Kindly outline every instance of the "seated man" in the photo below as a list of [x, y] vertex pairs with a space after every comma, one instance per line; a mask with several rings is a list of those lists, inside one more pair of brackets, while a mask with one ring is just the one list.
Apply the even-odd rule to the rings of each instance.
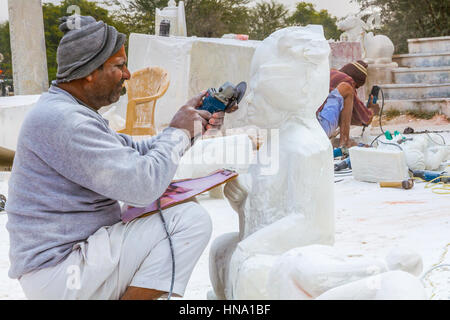
[[366, 126], [370, 124], [374, 115], [379, 112], [379, 108], [378, 104], [373, 104], [372, 96], [367, 107], [357, 96], [356, 89], [364, 85], [367, 75], [367, 64], [360, 60], [356, 62], [349, 63], [339, 70], [331, 69], [330, 74], [330, 93], [323, 105], [317, 110], [317, 117], [319, 122], [329, 137], [333, 137], [337, 128], [340, 127], [340, 137], [339, 146], [350, 147], [357, 144], [349, 138], [350, 129], [350, 125]]
[[[199, 109], [204, 93], [190, 100], [176, 113], [169, 126], [156, 136], [136, 143], [129, 135], [115, 133], [98, 111], [102, 107], [118, 101], [125, 80], [130, 79], [124, 44], [127, 38], [114, 28], [91, 17], [73, 16], [63, 18], [59, 29], [65, 33], [57, 49], [58, 72], [56, 80], [27, 115], [21, 129], [9, 185], [9, 198], [6, 209], [8, 216], [7, 228], [10, 236], [10, 277], [18, 279], [28, 299], [155, 299], [170, 291], [172, 283], [172, 264], [171, 247], [174, 251], [176, 268], [172, 294], [182, 296], [193, 269], [209, 240], [211, 232], [211, 221], [206, 211], [196, 203], [189, 202], [164, 210], [163, 215], [168, 234], [158, 214], [122, 224], [120, 201], [138, 207], [144, 207], [158, 199], [168, 187], [176, 172], [178, 160], [189, 147], [194, 136], [194, 122], [201, 121], [202, 133], [209, 129], [219, 129], [223, 123], [224, 112], [212, 114]], [[169, 245], [169, 233], [173, 246]]]

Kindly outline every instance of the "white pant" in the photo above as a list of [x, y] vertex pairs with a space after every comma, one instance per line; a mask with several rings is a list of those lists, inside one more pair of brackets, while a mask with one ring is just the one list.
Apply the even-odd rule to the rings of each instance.
[[[172, 258], [168, 239], [159, 214], [155, 214], [150, 216], [134, 220], [126, 224], [121, 222], [109, 227], [102, 227], [85, 241], [75, 244], [71, 253], [65, 260], [55, 266], [31, 272], [21, 277], [19, 281], [28, 299], [119, 299], [129, 286], [145, 288], [168, 292], [170, 288], [172, 273]], [[172, 240], [175, 256], [175, 279], [173, 294], [182, 297], [194, 267], [210, 239], [212, 226], [210, 218], [206, 211], [199, 205], [193, 202], [188, 202], [162, 211]]]

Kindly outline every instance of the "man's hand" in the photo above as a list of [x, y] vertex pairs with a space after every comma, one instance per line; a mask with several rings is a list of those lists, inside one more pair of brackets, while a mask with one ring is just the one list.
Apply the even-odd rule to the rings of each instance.
[[368, 107], [370, 109], [373, 111], [374, 115], [378, 115], [380, 111], [380, 108], [378, 104], [374, 104], [373, 101], [373, 95], [370, 95], [370, 97]]
[[223, 111], [214, 113], [210, 119], [206, 127], [207, 130], [206, 135], [210, 135], [214, 136], [221, 128], [224, 122], [225, 113], [230, 113], [234, 112], [239, 109], [238, 108], [238, 104], [234, 104], [233, 106], [228, 108], [227, 108], [224, 113]]
[[[172, 127], [182, 129], [188, 132], [191, 138], [193, 138], [208, 131], [208, 134], [212, 134], [220, 129], [224, 122], [225, 113], [230, 113], [235, 112], [238, 108], [237, 104], [229, 108], [224, 112], [223, 111], [212, 114], [205, 110], [200, 110], [198, 109], [202, 104], [203, 99], [207, 91], [203, 91], [198, 95], [191, 99], [182, 107], [178, 111], [173, 118], [169, 126]], [[201, 131], [195, 132], [196, 127], [195, 123], [198, 123], [196, 128], [201, 128]]]
[[[194, 138], [197, 135], [203, 134], [206, 130], [206, 126], [211, 118], [212, 117], [211, 113], [205, 110], [197, 110], [202, 105], [202, 101], [207, 91], [203, 91], [198, 95], [188, 101], [185, 105], [180, 108], [174, 116], [169, 126], [185, 130], [190, 136], [190, 138]], [[201, 128], [201, 132], [195, 132], [195, 128]]]

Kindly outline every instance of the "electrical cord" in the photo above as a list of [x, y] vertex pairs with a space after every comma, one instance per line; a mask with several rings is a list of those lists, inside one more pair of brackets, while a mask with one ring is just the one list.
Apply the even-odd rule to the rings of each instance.
[[442, 264], [435, 266], [426, 271], [424, 275], [421, 278], [422, 283], [423, 281], [428, 274], [432, 271], [439, 268], [444, 267], [450, 267], [450, 264]]
[[384, 94], [382, 89], [380, 86], [380, 89], [382, 97], [382, 104], [379, 114], [379, 120], [380, 130], [381, 130], [384, 135], [385, 133], [382, 127], [382, 116], [384, 105]]
[[171, 252], [172, 260], [172, 273], [171, 284], [167, 300], [170, 300], [173, 292], [174, 283], [175, 279], [175, 259], [173, 246], [171, 237], [168, 231], [166, 223], [162, 213], [161, 205], [161, 201], [159, 198], [157, 201], [157, 206], [159, 213], [161, 219], [166, 233], [168, 238]]
[[380, 140], [377, 142], [381, 142], [383, 144], [388, 145], [392, 145], [398, 147], [402, 152], [403, 150], [403, 148], [399, 145], [394, 143], [390, 143], [384, 142]]
[[372, 147], [374, 142], [381, 136], [385, 134], [383, 133], [379, 134], [370, 144], [370, 147]]

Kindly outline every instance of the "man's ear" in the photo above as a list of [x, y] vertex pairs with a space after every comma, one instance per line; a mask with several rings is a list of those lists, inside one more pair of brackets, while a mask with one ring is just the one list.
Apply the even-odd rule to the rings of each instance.
[[85, 78], [86, 81], [89, 82], [93, 82], [96, 78], [98, 70], [94, 70], [91, 74], [86, 77]]

